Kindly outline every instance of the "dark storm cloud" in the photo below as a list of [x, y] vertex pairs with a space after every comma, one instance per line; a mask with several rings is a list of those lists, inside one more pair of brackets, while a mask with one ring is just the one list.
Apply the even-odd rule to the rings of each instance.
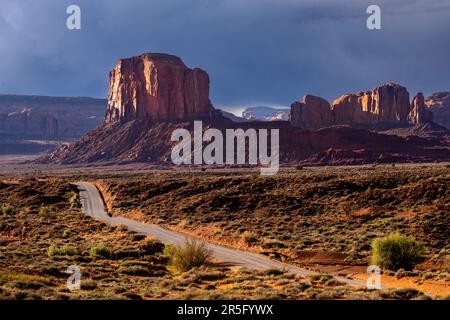
[[[103, 97], [107, 95], [108, 73], [118, 59], [146, 52], [166, 52], [180, 56], [188, 66], [204, 68], [210, 74], [212, 101], [219, 106], [237, 106], [260, 103], [286, 105], [308, 93], [332, 99], [343, 93], [369, 89], [387, 81], [395, 81], [407, 86], [412, 94], [419, 90], [429, 93], [440, 90], [450, 90], [450, 35], [450, 2], [445, 0], [387, 1], [344, 0], [340, 1], [248, 0], [73, 0], [69, 1], [55, 0], [1, 0], [0, 9], [0, 92], [7, 93], [61, 95], [86, 95]], [[70, 4], [79, 4], [82, 10], [82, 31], [70, 31], [65, 28], [66, 8]], [[369, 4], [378, 4], [382, 9], [382, 30], [369, 32], [366, 27], [366, 9]]]

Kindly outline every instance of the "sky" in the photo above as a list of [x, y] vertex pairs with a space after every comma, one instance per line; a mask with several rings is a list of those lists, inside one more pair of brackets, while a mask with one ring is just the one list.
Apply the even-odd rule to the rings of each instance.
[[[177, 55], [190, 67], [199, 67], [207, 71], [210, 77], [210, 96], [214, 105], [230, 111], [256, 105], [287, 106], [307, 94], [322, 96], [330, 101], [345, 93], [369, 90], [388, 81], [396, 82], [407, 87], [411, 96], [420, 90], [426, 95], [439, 91], [450, 91], [450, 0], [214, 0], [0, 0], [0, 93], [46, 95], [107, 97], [108, 74], [118, 59], [138, 55], [145, 52], [161, 52]], [[381, 30], [369, 30], [366, 26], [367, 8], [371, 3], [381, 7]], [[66, 9], [71, 3], [81, 7], [81, 30], [68, 30]]]

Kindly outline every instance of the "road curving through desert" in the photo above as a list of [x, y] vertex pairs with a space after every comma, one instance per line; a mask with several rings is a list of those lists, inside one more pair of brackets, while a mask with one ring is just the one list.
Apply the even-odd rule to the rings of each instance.
[[[165, 244], [174, 244], [179, 245], [189, 238], [193, 238], [183, 234], [165, 229], [157, 225], [144, 223], [121, 217], [109, 217], [106, 211], [103, 200], [99, 191], [93, 183], [85, 182], [79, 182], [75, 183], [80, 192], [80, 198], [82, 205], [82, 209], [85, 214], [97, 220], [113, 225], [125, 225], [130, 230], [155, 237]], [[264, 256], [257, 254], [230, 248], [206, 242], [207, 247], [212, 251], [212, 257], [228, 265], [240, 266], [252, 269], [261, 270], [277, 268], [292, 273], [304, 276], [312, 275], [318, 273], [273, 260]], [[354, 287], [363, 287], [367, 285], [364, 281], [354, 280], [341, 277], [334, 277], [338, 280]]]

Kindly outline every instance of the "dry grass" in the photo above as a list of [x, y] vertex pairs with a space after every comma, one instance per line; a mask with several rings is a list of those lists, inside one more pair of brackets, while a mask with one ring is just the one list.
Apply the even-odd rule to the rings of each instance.
[[[368, 257], [371, 240], [391, 230], [401, 229], [406, 234], [413, 233], [430, 248], [427, 273], [418, 273], [417, 278], [426, 281], [448, 275], [434, 264], [448, 254], [448, 174], [439, 167], [419, 167], [418, 172], [401, 169], [398, 165], [393, 172], [374, 172], [366, 169], [355, 172], [338, 169], [321, 169], [316, 171], [308, 168], [282, 173], [279, 177], [264, 178], [245, 171], [218, 173], [214, 171], [188, 173], [156, 172], [146, 175], [90, 175], [82, 178], [100, 178], [114, 197], [112, 204], [113, 214], [124, 214], [129, 210], [142, 213], [147, 221], [158, 222], [190, 232], [198, 230], [214, 230], [208, 237], [217, 241], [226, 241], [270, 254], [279, 259], [291, 259], [315, 256], [322, 259], [321, 252], [335, 252], [332, 261], [349, 258], [350, 262], [363, 261]], [[188, 271], [177, 271], [171, 267], [169, 258], [163, 254], [164, 246], [155, 239], [144, 237], [119, 226], [114, 227], [95, 221], [81, 213], [80, 209], [70, 203], [76, 189], [68, 183], [81, 177], [55, 178], [28, 178], [0, 179], [0, 203], [13, 203], [15, 208], [13, 215], [0, 215], [0, 299], [296, 299], [416, 299], [424, 296], [417, 292], [370, 291], [343, 286], [330, 276], [306, 278], [274, 270], [262, 272], [211, 265], [198, 267]], [[66, 288], [67, 268], [70, 264], [80, 266], [82, 273], [82, 290], [71, 291]], [[90, 248], [106, 243], [111, 252], [110, 259], [91, 258]], [[51, 245], [76, 248], [76, 254], [48, 256], [48, 250]], [[369, 211], [365, 214], [353, 215], [353, 211], [361, 210], [370, 205], [383, 209]], [[39, 215], [40, 208], [47, 208], [55, 216], [48, 219]], [[398, 208], [411, 213], [398, 216]], [[363, 196], [370, 185], [372, 196]]]
[[380, 166], [309, 168], [285, 170], [273, 177], [263, 177], [251, 171], [240, 170], [230, 171], [154, 172], [150, 174], [113, 176], [98, 181], [114, 215], [122, 215], [148, 222], [162, 224], [174, 230], [182, 231], [202, 238], [256, 251], [281, 259], [307, 264], [368, 264], [371, 251], [371, 242], [375, 239], [397, 231], [408, 236], [414, 236], [429, 249], [427, 263], [438, 268], [450, 268], [447, 261], [450, 251], [448, 235], [450, 231], [450, 173], [446, 165], [399, 165], [395, 166]]

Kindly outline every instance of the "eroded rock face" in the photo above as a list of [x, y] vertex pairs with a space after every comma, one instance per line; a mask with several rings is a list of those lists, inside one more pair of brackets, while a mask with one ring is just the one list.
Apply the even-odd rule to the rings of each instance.
[[407, 124], [410, 111], [409, 93], [406, 88], [396, 84], [390, 83], [376, 88], [372, 91], [360, 92], [356, 94], [350, 94], [344, 95], [334, 101], [332, 108], [335, 120], [335, 124], [347, 124], [356, 127], [370, 127], [373, 125], [384, 125], [386, 126]]
[[423, 94], [420, 91], [413, 99], [411, 106], [411, 110], [408, 119], [411, 124], [421, 124], [431, 122], [433, 121], [433, 115], [431, 111], [426, 108], [425, 101]]
[[106, 116], [106, 122], [126, 121], [141, 119], [159, 121], [182, 120], [192, 120], [210, 118], [216, 113], [209, 99], [209, 78], [206, 72], [198, 68], [190, 69], [184, 64], [180, 58], [168, 54], [147, 53], [140, 56], [119, 60], [114, 70], [110, 71], [110, 84], [108, 100], [108, 110]]
[[303, 97], [301, 101], [293, 103], [291, 106], [290, 119], [292, 125], [303, 129], [314, 130], [328, 126], [334, 124], [333, 115], [330, 106], [329, 102], [322, 98], [310, 95], [308, 95]]
[[434, 93], [429, 97], [425, 101], [426, 106], [432, 111], [433, 115], [433, 121], [440, 125], [450, 129], [450, 92], [437, 92], [439, 93]]
[[380, 86], [371, 91], [361, 92], [354, 94], [347, 94], [343, 95], [334, 101], [331, 107], [327, 101], [318, 97], [307, 96], [300, 102], [294, 103], [291, 107], [291, 123], [295, 126], [305, 129], [314, 130], [328, 126], [345, 125], [355, 128], [374, 129], [383, 129], [426, 123], [432, 121], [432, 114], [426, 110], [423, 95], [419, 93], [414, 99], [411, 105], [409, 101], [409, 94], [406, 88], [394, 83], [389, 83]]

